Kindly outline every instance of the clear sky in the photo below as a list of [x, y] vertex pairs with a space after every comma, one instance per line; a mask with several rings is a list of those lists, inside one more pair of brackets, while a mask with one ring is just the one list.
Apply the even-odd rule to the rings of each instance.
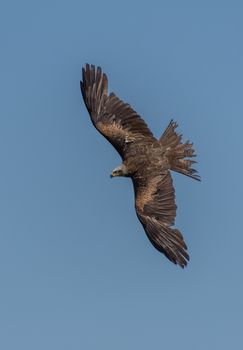
[[[242, 160], [243, 104], [243, 23], [242, 19], [243, 7], [240, 2], [150, 1], [49, 1], [5, 1], [1, 1], [0, 18], [0, 94], [0, 332], [0, 348], [4, 350], [62, 350], [66, 349], [107, 350], [140, 349], [223, 350], [243, 348], [243, 284], [242, 261], [243, 231], [242, 227], [243, 169]], [[119, 156], [113, 148], [93, 127], [81, 98], [79, 84], [81, 67], [87, 62], [100, 65], [108, 75], [111, 89], [143, 116], [158, 138], [171, 118], [177, 121], [185, 139], [193, 140], [198, 156], [198, 169], [202, 178], [201, 184], [178, 174], [173, 175], [178, 207], [176, 225], [184, 235], [192, 259], [185, 270], [175, 266], [152, 247], [135, 215], [132, 184], [129, 179], [110, 179], [109, 174], [120, 162]]]

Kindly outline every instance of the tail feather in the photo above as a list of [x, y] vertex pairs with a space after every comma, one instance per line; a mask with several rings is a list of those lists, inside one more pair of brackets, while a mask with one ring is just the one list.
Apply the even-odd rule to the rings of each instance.
[[172, 120], [171, 120], [168, 126], [160, 138], [159, 141], [162, 146], [166, 148], [168, 157], [170, 164], [171, 170], [178, 172], [197, 180], [200, 181], [200, 177], [195, 169], [191, 168], [192, 164], [197, 163], [195, 160], [187, 159], [188, 158], [192, 158], [196, 156], [195, 151], [193, 148], [193, 144], [188, 141], [182, 144], [182, 135], [177, 133], [175, 130], [178, 126], [178, 124]]

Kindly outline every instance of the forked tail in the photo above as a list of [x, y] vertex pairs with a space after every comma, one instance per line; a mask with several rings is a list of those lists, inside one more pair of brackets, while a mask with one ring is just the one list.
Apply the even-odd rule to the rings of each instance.
[[163, 147], [165, 147], [169, 161], [171, 170], [181, 173], [192, 178], [200, 181], [200, 177], [195, 169], [191, 168], [192, 164], [197, 163], [195, 160], [189, 159], [196, 156], [194, 149], [192, 148], [193, 144], [188, 141], [184, 143], [181, 142], [183, 136], [179, 134], [174, 130], [177, 128], [178, 124], [172, 120], [171, 120], [168, 126], [160, 138], [159, 141]]

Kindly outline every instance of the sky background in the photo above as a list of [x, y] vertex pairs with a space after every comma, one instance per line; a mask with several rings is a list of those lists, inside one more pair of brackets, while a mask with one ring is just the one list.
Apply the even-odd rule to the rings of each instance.
[[[151, 1], [49, 1], [1, 1], [0, 11], [0, 216], [0, 348], [6, 350], [69, 350], [178, 349], [185, 350], [243, 349], [243, 284], [242, 261], [243, 231], [242, 227], [243, 169], [242, 155], [243, 105], [243, 23], [242, 19], [243, 7], [239, 2]], [[202, 178], [201, 184], [178, 174], [173, 175], [178, 208], [176, 226], [183, 232], [192, 259], [185, 270], [175, 266], [152, 247], [135, 215], [132, 184], [129, 179], [110, 179], [109, 174], [121, 161], [113, 148], [92, 126], [80, 94], [79, 85], [81, 67], [87, 62], [100, 65], [108, 75], [110, 88], [145, 118], [155, 136], [159, 137], [171, 118], [177, 121], [185, 139], [193, 140], [198, 156], [198, 169]]]

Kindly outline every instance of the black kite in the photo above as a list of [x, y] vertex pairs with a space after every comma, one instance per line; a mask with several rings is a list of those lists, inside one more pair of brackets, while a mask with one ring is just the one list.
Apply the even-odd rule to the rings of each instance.
[[195, 154], [192, 145], [189, 141], [182, 143], [182, 136], [176, 133], [177, 123], [171, 121], [159, 140], [155, 138], [144, 121], [130, 106], [121, 100], [113, 93], [108, 94], [108, 83], [106, 75], [102, 72], [101, 68], [86, 64], [82, 71], [84, 80], [80, 82], [82, 95], [93, 124], [98, 131], [116, 148], [124, 162], [112, 172], [111, 177], [120, 176], [131, 177], [134, 186], [135, 196], [135, 206], [137, 215], [149, 239], [156, 249], [163, 253], [169, 260], [183, 268], [187, 265], [188, 258], [187, 247], [179, 230], [173, 228], [176, 214], [175, 193], [170, 170], [178, 172], [197, 180], [201, 180], [196, 171], [190, 167], [195, 161], [191, 159]]

